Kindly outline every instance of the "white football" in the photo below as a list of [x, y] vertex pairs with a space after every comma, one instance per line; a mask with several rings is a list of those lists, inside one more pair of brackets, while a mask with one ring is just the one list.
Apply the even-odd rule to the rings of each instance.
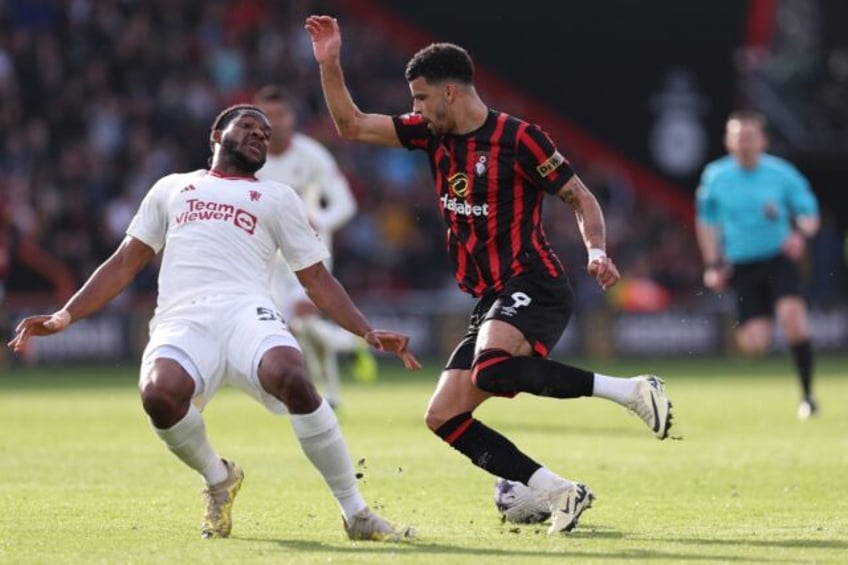
[[542, 523], [552, 515], [543, 494], [528, 487], [522, 483], [501, 478], [495, 480], [494, 497], [495, 505], [503, 520], [513, 523], [526, 524]]

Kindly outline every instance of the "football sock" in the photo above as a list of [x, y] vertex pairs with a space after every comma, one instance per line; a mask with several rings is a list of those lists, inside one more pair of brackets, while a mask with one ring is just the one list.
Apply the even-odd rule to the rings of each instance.
[[798, 374], [803, 394], [806, 399], [812, 396], [812, 382], [813, 354], [810, 341], [808, 339], [790, 346], [791, 355]]
[[304, 453], [321, 474], [334, 495], [345, 518], [349, 519], [368, 505], [359, 492], [353, 466], [335, 414], [327, 401], [323, 399], [321, 405], [311, 414], [290, 415], [292, 427]]
[[596, 373], [595, 372], [592, 396], [608, 399], [623, 405], [632, 399], [637, 389], [637, 382], [627, 378], [612, 377]]
[[321, 353], [321, 363], [323, 368], [326, 386], [325, 397], [334, 409], [339, 405], [340, 397], [340, 381], [338, 361], [336, 352], [329, 348], [324, 347]]
[[594, 374], [588, 371], [540, 357], [514, 356], [502, 349], [485, 349], [477, 355], [472, 366], [472, 378], [476, 386], [482, 390], [495, 394], [509, 396], [521, 392], [525, 392], [540, 396], [559, 398], [573, 398], [592, 395], [594, 383]]
[[473, 464], [494, 475], [526, 484], [530, 478], [541, 466], [519, 450], [510, 440], [473, 418], [469, 411], [453, 417], [437, 429], [435, 433], [455, 449], [470, 459]]
[[542, 465], [529, 479], [526, 485], [532, 488], [544, 492], [549, 492], [573, 484], [572, 482], [559, 476]]
[[191, 468], [199, 472], [210, 486], [228, 479], [228, 471], [224, 463], [209, 443], [203, 418], [199, 410], [192, 403], [187, 413], [179, 422], [167, 429], [159, 429], [154, 426], [154, 431], [164, 442], [170, 451]]

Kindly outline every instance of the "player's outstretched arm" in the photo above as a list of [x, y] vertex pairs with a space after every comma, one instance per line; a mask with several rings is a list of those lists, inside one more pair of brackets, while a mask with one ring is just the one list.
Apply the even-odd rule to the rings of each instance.
[[601, 208], [597, 200], [577, 175], [573, 175], [556, 195], [571, 207], [575, 215], [580, 231], [588, 252], [588, 262], [587, 271], [597, 280], [599, 285], [605, 290], [615, 285], [621, 277], [616, 266], [611, 258], [606, 255], [605, 222]]
[[397, 332], [372, 328], [369, 322], [353, 302], [348, 293], [337, 279], [320, 262], [296, 272], [298, 279], [315, 305], [342, 327], [351, 332], [364, 338], [374, 349], [393, 353], [401, 359], [407, 369], [419, 369], [421, 365], [414, 355], [408, 351], [409, 337]]
[[327, 106], [339, 134], [345, 139], [395, 147], [401, 146], [391, 117], [387, 115], [363, 113], [354, 102], [346, 85], [340, 60], [341, 42], [341, 34], [337, 19], [323, 15], [312, 15], [307, 18], [305, 28], [312, 40], [314, 54], [320, 70], [322, 88]]
[[7, 345], [18, 353], [24, 349], [30, 337], [50, 335], [61, 331], [74, 321], [84, 318], [99, 310], [128, 286], [139, 271], [151, 261], [155, 255], [153, 249], [135, 238], [127, 236], [110, 258], [99, 266], [79, 291], [72, 296], [62, 309], [50, 315], [39, 315], [28, 317], [21, 321], [16, 329], [16, 335]]

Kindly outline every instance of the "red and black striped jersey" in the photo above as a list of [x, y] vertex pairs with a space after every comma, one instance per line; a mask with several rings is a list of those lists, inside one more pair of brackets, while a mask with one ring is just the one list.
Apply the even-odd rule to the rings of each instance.
[[408, 114], [392, 117], [400, 142], [410, 150], [417, 149], [427, 151], [443, 217], [447, 225], [447, 247], [459, 287], [474, 297], [502, 290], [506, 281], [522, 273], [541, 268], [553, 277], [564, 276], [564, 269], [547, 240], [542, 224], [542, 206], [545, 193], [555, 194], [574, 174], [568, 162], [557, 150], [547, 133], [540, 128], [508, 114], [490, 110], [485, 123], [476, 131], [462, 135], [434, 136], [418, 114]]

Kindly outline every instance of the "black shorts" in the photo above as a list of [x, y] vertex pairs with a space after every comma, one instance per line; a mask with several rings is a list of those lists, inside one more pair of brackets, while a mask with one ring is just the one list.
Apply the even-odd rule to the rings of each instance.
[[767, 260], [745, 263], [734, 264], [731, 279], [731, 285], [737, 296], [737, 319], [740, 324], [757, 317], [772, 317], [774, 313], [774, 306], [778, 299], [787, 296], [802, 296], [800, 271], [796, 263], [782, 255]]
[[471, 313], [468, 330], [451, 355], [446, 365], [446, 369], [470, 369], [473, 362], [475, 345], [481, 324], [487, 320], [499, 320], [510, 324], [520, 330], [531, 345], [535, 355], [545, 357], [558, 341], [565, 329], [573, 311], [574, 295], [568, 278], [564, 275], [558, 278], [552, 278], [544, 274], [530, 273], [521, 275], [509, 280], [502, 291], [481, 297]]

